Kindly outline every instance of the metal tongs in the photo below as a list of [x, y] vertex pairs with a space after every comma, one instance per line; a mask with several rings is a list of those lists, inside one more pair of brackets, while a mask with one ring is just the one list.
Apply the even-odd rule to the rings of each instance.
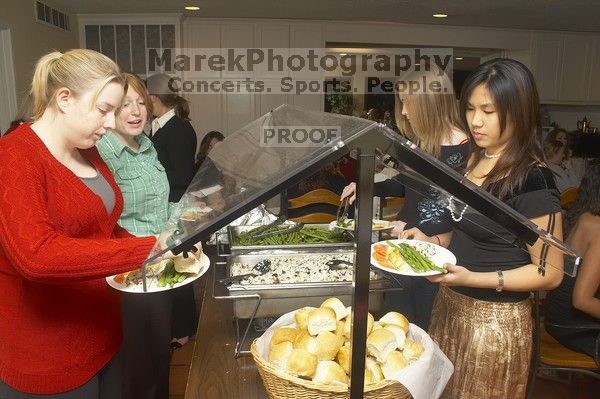
[[251, 237], [255, 238], [265, 231], [271, 227], [279, 225], [283, 223], [286, 219], [284, 215], [279, 215], [276, 220], [272, 221], [272, 222], [262, 226], [260, 226], [254, 229], [254, 235]]
[[271, 270], [271, 261], [268, 259], [264, 259], [255, 264], [252, 268], [250, 273], [234, 276], [227, 277], [219, 280], [218, 281], [225, 286], [229, 286], [235, 283], [239, 283], [240, 282], [248, 277], [252, 277], [261, 276], [267, 273]]
[[292, 225], [289, 225], [290, 227], [283, 229], [269, 232], [256, 234], [251, 237], [254, 239], [260, 239], [277, 235], [286, 234], [296, 231], [300, 230], [304, 227], [304, 223], [296, 223]]
[[336, 217], [336, 226], [344, 225], [342, 224], [347, 220], [348, 216], [349, 208], [349, 197], [346, 197], [338, 206]]

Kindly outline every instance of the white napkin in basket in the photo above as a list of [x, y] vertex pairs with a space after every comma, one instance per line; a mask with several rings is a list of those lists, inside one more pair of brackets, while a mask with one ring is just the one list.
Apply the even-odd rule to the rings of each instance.
[[[440, 397], [454, 369], [452, 364], [439, 347], [429, 336], [426, 332], [419, 327], [411, 323], [409, 329], [408, 336], [422, 344], [424, 348], [422, 355], [415, 361], [395, 375], [394, 379], [398, 381], [408, 389], [414, 399], [436, 399]], [[294, 314], [295, 310], [283, 315], [269, 327], [257, 341], [257, 352], [266, 360], [268, 360], [269, 346], [274, 330], [280, 327], [289, 326], [295, 326]]]

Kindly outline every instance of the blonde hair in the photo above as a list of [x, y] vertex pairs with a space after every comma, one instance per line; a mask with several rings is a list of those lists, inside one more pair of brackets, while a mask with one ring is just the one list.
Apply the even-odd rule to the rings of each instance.
[[[124, 91], [127, 92], [128, 88], [133, 88], [142, 98], [144, 102], [148, 115], [151, 116], [153, 109], [151, 101], [145, 85], [141, 79], [138, 76], [131, 73], [123, 73], [122, 75], [125, 81], [126, 86]], [[116, 111], [116, 116], [122, 111], [123, 102]]]
[[[451, 80], [446, 73], [433, 69], [425, 72], [413, 72], [404, 77], [403, 82], [415, 81], [440, 82], [444, 93], [434, 93], [430, 91], [414, 93], [405, 95], [397, 90], [395, 92], [395, 116], [399, 130], [424, 150], [437, 158], [440, 154], [442, 140], [451, 138], [453, 128], [465, 131], [459, 114], [458, 101], [453, 93]], [[402, 115], [403, 101], [407, 103], [409, 111], [409, 119]], [[401, 97], [405, 97], [404, 101]]]
[[37, 120], [41, 117], [47, 108], [53, 104], [55, 94], [61, 87], [65, 87], [72, 91], [74, 96], [79, 96], [90, 90], [94, 90], [90, 108], [95, 102], [98, 95], [108, 83], [115, 82], [125, 85], [118, 66], [109, 58], [95, 51], [86, 49], [74, 49], [64, 53], [54, 52], [45, 55], [39, 59], [36, 65], [32, 81], [30, 94], [33, 98], [32, 120]]

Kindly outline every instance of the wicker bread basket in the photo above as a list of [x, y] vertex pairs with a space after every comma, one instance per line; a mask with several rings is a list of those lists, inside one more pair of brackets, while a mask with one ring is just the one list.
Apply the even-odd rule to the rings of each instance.
[[[259, 354], [255, 340], [251, 346], [251, 352], [269, 397], [273, 399], [344, 399], [349, 397], [349, 392], [347, 388], [339, 386], [327, 385], [316, 383], [290, 375], [274, 367]], [[385, 380], [378, 383], [370, 385], [365, 388], [364, 395], [364, 399], [408, 399], [412, 397], [410, 393], [401, 383], [394, 381]]]

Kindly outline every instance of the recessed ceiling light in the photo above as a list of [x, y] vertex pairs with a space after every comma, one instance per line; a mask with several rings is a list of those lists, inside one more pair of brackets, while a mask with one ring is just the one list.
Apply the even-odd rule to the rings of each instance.
[[455, 57], [455, 60], [463, 60], [463, 57]]
[[196, 6], [185, 6], [184, 9], [190, 11], [196, 11], [200, 10], [200, 7]]
[[444, 18], [448, 17], [448, 15], [443, 13], [436, 13], [432, 15], [433, 17], [438, 18]]
[[346, 56], [348, 54], [346, 53], [341, 53], [338, 55], [342, 56]]

